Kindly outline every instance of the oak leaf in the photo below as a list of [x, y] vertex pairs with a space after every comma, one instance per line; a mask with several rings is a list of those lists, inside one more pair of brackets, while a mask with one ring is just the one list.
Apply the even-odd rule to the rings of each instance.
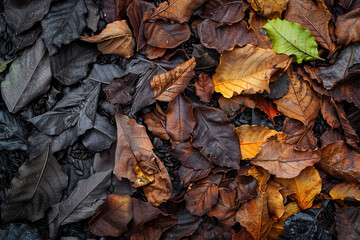
[[131, 31], [125, 20], [120, 21], [116, 21], [107, 25], [105, 29], [99, 34], [91, 37], [82, 37], [78, 38], [84, 41], [94, 43], [98, 43], [97, 46], [99, 50], [104, 54], [115, 54], [127, 58], [131, 57], [133, 54], [133, 50], [135, 46], [135, 41]]
[[215, 88], [214, 83], [213, 83], [211, 78], [206, 74], [202, 72], [197, 78], [197, 80], [195, 83], [195, 93], [200, 99], [202, 101], [206, 103], [210, 102]]
[[329, 194], [333, 199], [337, 199], [351, 201], [360, 201], [360, 184], [356, 184], [347, 182], [343, 182], [338, 184], [337, 184], [330, 190]]
[[305, 169], [296, 177], [291, 179], [279, 178], [275, 177], [275, 181], [279, 183], [284, 187], [290, 190], [294, 190], [295, 194], [289, 196], [297, 202], [300, 208], [304, 210], [304, 209], [311, 208], [316, 195], [320, 194], [322, 185], [322, 180], [316, 168], [312, 166]]
[[335, 24], [335, 32], [337, 39], [337, 43], [339, 44], [346, 45], [350, 43], [351, 42], [356, 42], [360, 40], [360, 9], [355, 9], [343, 15], [338, 16], [338, 17]]
[[281, 13], [287, 8], [287, 4], [289, 0], [249, 0], [248, 2], [251, 4], [252, 8], [262, 16], [266, 17], [270, 19], [281, 17]]
[[283, 142], [279, 142], [274, 140], [270, 140], [262, 145], [261, 144], [260, 151], [255, 158], [251, 160], [252, 164], [263, 167], [271, 173], [280, 178], [293, 178], [299, 175], [302, 170], [309, 166], [311, 166], [320, 160], [320, 157], [316, 153], [312, 151], [302, 152], [295, 151], [293, 145], [290, 145]]
[[193, 70], [196, 65], [195, 58], [193, 58], [179, 65], [175, 68], [168, 72], [159, 74], [154, 76], [150, 82], [151, 87], [154, 94], [154, 98], [159, 101], [169, 102], [175, 98], [178, 94], [182, 93], [192, 78], [195, 74], [194, 70]]
[[291, 59], [287, 56], [283, 54], [278, 54], [274, 51], [269, 49], [264, 49], [256, 47], [250, 44], [249, 44], [241, 48], [236, 47], [223, 53], [220, 58], [220, 65], [217, 67], [216, 72], [213, 76], [213, 81], [215, 85], [215, 91], [222, 93], [227, 98], [231, 98], [235, 93], [240, 94], [244, 92], [253, 94], [253, 93], [266, 91], [270, 92], [269, 83], [271, 76], [278, 71], [283, 72], [290, 65]]

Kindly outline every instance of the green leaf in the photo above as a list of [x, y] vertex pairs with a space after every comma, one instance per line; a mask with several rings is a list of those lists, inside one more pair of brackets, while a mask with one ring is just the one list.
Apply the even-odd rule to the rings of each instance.
[[9, 65], [9, 63], [13, 61], [11, 60], [4, 60], [0, 58], [0, 73], [4, 71], [5, 71], [5, 70], [7, 66], [8, 63]]
[[316, 59], [323, 60], [325, 59], [320, 58], [318, 53], [317, 44], [314, 38], [308, 29], [302, 28], [300, 24], [283, 20], [278, 18], [276, 19], [270, 20], [262, 27], [266, 30], [267, 34], [273, 45], [274, 50], [279, 53], [284, 53], [288, 55], [294, 55], [298, 64], [302, 63], [302, 61], [314, 60]]

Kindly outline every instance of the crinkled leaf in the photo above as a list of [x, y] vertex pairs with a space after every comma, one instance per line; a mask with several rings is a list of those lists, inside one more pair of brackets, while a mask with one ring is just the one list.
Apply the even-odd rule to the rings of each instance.
[[26, 151], [28, 149], [27, 142], [27, 131], [23, 123], [15, 116], [11, 114], [6, 110], [1, 109], [0, 112], [0, 148], [3, 149], [11, 151], [18, 150]]

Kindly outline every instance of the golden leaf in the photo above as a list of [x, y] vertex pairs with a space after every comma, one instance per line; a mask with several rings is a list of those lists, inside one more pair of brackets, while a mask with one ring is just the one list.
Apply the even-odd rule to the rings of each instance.
[[360, 201], [360, 184], [351, 183], [347, 182], [343, 182], [343, 183], [336, 184], [330, 191], [329, 193], [332, 198], [335, 199], [345, 200], [352, 201]]
[[252, 7], [255, 11], [259, 12], [260, 15], [269, 18], [267, 19], [272, 19], [281, 17], [281, 13], [287, 8], [287, 4], [289, 0], [248, 0]]

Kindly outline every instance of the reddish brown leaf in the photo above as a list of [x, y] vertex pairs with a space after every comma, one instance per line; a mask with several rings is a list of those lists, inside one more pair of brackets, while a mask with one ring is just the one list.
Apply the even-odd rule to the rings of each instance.
[[217, 203], [218, 199], [218, 186], [221, 180], [221, 175], [209, 175], [209, 176], [201, 180], [194, 183], [189, 189], [185, 195], [184, 198], [186, 202], [186, 207], [193, 215], [201, 216], [205, 214], [210, 210], [213, 205]]
[[247, 96], [242, 95], [238, 95], [231, 98], [226, 98], [222, 96], [220, 97], [218, 101], [221, 109], [225, 112], [230, 119], [234, 118], [238, 114], [239, 110], [241, 113], [246, 107], [251, 108], [255, 108], [256, 104], [254, 100], [251, 98]]
[[147, 126], [148, 130], [152, 132], [154, 136], [155, 135], [164, 140], [170, 140], [170, 137], [166, 131], [165, 126], [165, 115], [159, 105], [157, 103], [156, 108], [157, 109], [152, 109], [152, 111], [142, 116], [144, 122]]
[[356, 42], [360, 40], [360, 9], [355, 9], [343, 15], [338, 16], [338, 17], [335, 24], [335, 32], [337, 39], [337, 43], [339, 44], [346, 45], [350, 43], [351, 42]]
[[360, 207], [354, 208], [356, 207], [348, 207], [350, 208], [337, 209], [335, 212], [336, 231], [337, 231], [339, 240], [349, 240], [360, 239]]
[[235, 46], [243, 46], [250, 43], [251, 44], [256, 45], [256, 37], [255, 33], [252, 29], [247, 26], [246, 22], [242, 21], [231, 25], [224, 25], [208, 19], [206, 19], [200, 23], [198, 32], [200, 40], [203, 45], [208, 48], [216, 49], [220, 54], [225, 50], [231, 49]]
[[173, 140], [176, 141], [185, 142], [189, 137], [193, 130], [195, 126], [196, 122], [195, 118], [193, 114], [193, 106], [190, 100], [186, 98], [186, 96], [180, 93], [177, 97], [168, 104], [168, 108], [165, 114], [166, 120], [166, 130]]
[[205, 177], [210, 173], [211, 167], [207, 168], [208, 169], [195, 170], [191, 168], [187, 168], [187, 167], [182, 166], [178, 169], [178, 173], [180, 177], [184, 184], [184, 187], [186, 187], [192, 182], [194, 182]]
[[359, 109], [360, 107], [360, 95], [358, 94], [360, 91], [360, 78], [356, 80], [343, 82], [338, 85], [337, 86], [332, 92], [332, 95], [334, 99], [338, 101], [345, 100], [354, 103]]
[[201, 16], [204, 18], [210, 19], [216, 21], [220, 23], [225, 23], [230, 25], [234, 23], [236, 23], [242, 20], [245, 16], [245, 12], [249, 7], [249, 5], [242, 0], [231, 1], [227, 0], [226, 1], [216, 0], [210, 0], [205, 3], [203, 9], [204, 7], [204, 12]]
[[136, 231], [143, 228], [143, 227], [145, 223], [157, 218], [161, 213], [161, 211], [157, 208], [153, 206], [150, 202], [143, 202], [137, 199], [133, 198], [131, 198], [132, 204], [132, 211], [133, 215], [131, 223], [129, 227], [130, 227], [132, 231]]
[[253, 240], [253, 238], [250, 234], [249, 232], [244, 229], [243, 229], [237, 233], [233, 234], [232, 236], [232, 240]]
[[255, 178], [251, 176], [247, 176], [237, 175], [233, 183], [237, 193], [237, 200], [241, 203], [247, 202], [249, 200], [255, 197], [257, 193], [258, 186], [258, 182]]
[[265, 17], [259, 16], [259, 15], [255, 13], [255, 11], [251, 9], [250, 12], [250, 16], [249, 23], [250, 27], [254, 29], [256, 35], [257, 41], [257, 46], [263, 48], [268, 49], [272, 49], [272, 44], [268, 37], [267, 38], [266, 31], [262, 28], [267, 22], [267, 18]]
[[148, 59], [153, 60], [157, 58], [164, 57], [162, 56], [166, 53], [166, 49], [164, 48], [160, 48], [154, 47], [150, 45], [146, 45], [143, 49], [143, 50], [146, 54]]
[[338, 118], [336, 109], [330, 98], [326, 96], [322, 96], [321, 103], [321, 112], [325, 121], [333, 128], [338, 128], [342, 125], [341, 124]]
[[260, 109], [262, 111], [266, 113], [269, 118], [270, 121], [275, 125], [274, 119], [276, 116], [280, 116], [281, 114], [277, 109], [275, 105], [271, 100], [264, 98], [259, 95], [255, 95], [254, 98], [253, 98], [256, 104], [256, 107]]
[[321, 161], [317, 165], [324, 171], [335, 177], [346, 180], [352, 182], [360, 183], [360, 161], [357, 160], [360, 158], [360, 154], [356, 151], [351, 149], [342, 141], [338, 141], [328, 145], [322, 149], [318, 149], [317, 152], [321, 157]]
[[312, 130], [313, 126], [314, 126], [315, 122], [314, 120], [309, 123], [308, 127], [307, 127], [301, 122], [297, 120], [289, 118], [286, 118], [282, 131], [287, 134], [286, 135], [285, 139], [284, 139], [286, 143], [295, 145], [294, 148], [295, 150], [304, 151], [311, 150], [315, 150], [317, 147], [317, 139], [314, 134]]
[[303, 152], [299, 152], [294, 150], [294, 145], [290, 145], [282, 142], [278, 142], [274, 140], [270, 140], [262, 145], [258, 154], [251, 162], [252, 164], [263, 167], [271, 173], [275, 175], [280, 178], [293, 178], [299, 175], [301, 171], [307, 167], [312, 165], [320, 160], [320, 158], [315, 152], [311, 151]]
[[112, 80], [110, 84], [105, 88], [107, 99], [108, 101], [113, 104], [128, 104], [132, 101], [132, 96], [135, 92], [135, 88], [134, 84], [137, 80], [139, 75], [137, 74], [130, 73], [120, 78], [116, 78]]
[[153, 78], [150, 82], [151, 87], [153, 91], [155, 99], [161, 101], [169, 102], [175, 98], [178, 94], [182, 93], [195, 73], [193, 70], [196, 64], [195, 58], [193, 58], [181, 64], [175, 68], [168, 72], [156, 75]]
[[206, 218], [200, 225], [195, 234], [193, 235], [192, 236], [192, 240], [214, 239], [221, 240], [230, 240], [232, 235], [235, 231], [232, 228], [224, 226], [220, 226], [214, 222], [211, 218]]
[[340, 5], [342, 5], [347, 12], [355, 9], [360, 7], [360, 1], [356, 0], [340, 0]]
[[195, 83], [195, 93], [198, 97], [199, 95], [200, 100], [207, 103], [211, 101], [212, 95], [214, 91], [214, 84], [211, 79], [208, 75], [202, 72], [198, 77], [196, 82]]
[[345, 141], [344, 135], [339, 131], [341, 130], [336, 129], [332, 129], [330, 128], [325, 131], [320, 138], [322, 148], [324, 148], [328, 145], [334, 142], [339, 141]]

